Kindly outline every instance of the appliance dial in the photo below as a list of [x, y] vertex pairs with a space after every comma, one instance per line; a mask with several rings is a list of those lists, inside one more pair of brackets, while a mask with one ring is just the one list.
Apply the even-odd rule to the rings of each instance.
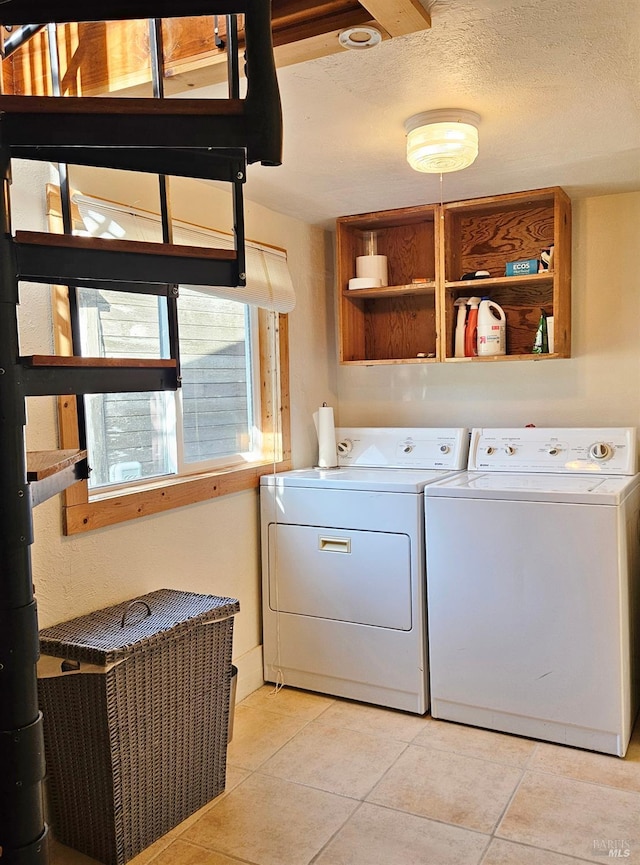
[[338, 442], [337, 447], [338, 453], [345, 455], [349, 454], [352, 451], [353, 445], [352, 441], [348, 439], [345, 439]]
[[515, 454], [516, 453], [516, 449], [515, 447], [511, 445], [507, 445], [505, 448], [505, 454], [510, 456]]
[[560, 452], [560, 448], [559, 448], [555, 446], [549, 446], [547, 450], [548, 455], [553, 456], [557, 456]]
[[609, 459], [613, 453], [612, 448], [607, 443], [601, 442], [596, 442], [589, 448], [589, 456], [598, 461], [603, 461]]
[[410, 444], [405, 444], [403, 447], [403, 452], [406, 454], [410, 454], [414, 449], [414, 445]]
[[495, 452], [495, 448], [492, 446], [490, 446], [486, 448], [486, 454], [489, 455], [489, 456], [494, 454]]
[[451, 449], [449, 445], [444, 444], [442, 445], [441, 445], [439, 449], [442, 454], [449, 454]]

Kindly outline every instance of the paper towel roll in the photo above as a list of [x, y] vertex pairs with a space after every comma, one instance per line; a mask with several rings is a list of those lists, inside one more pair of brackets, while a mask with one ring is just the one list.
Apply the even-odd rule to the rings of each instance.
[[387, 256], [383, 255], [366, 255], [356, 257], [356, 277], [361, 278], [368, 277], [381, 279], [381, 286], [388, 286], [388, 277]]
[[318, 466], [321, 468], [332, 468], [338, 465], [337, 455], [335, 425], [333, 408], [325, 404], [314, 413], [313, 417], [317, 432], [319, 445]]

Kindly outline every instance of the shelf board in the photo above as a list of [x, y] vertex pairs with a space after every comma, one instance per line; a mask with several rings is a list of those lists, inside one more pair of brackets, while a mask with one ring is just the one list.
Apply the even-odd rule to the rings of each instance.
[[515, 286], [519, 286], [531, 284], [550, 285], [553, 283], [554, 275], [554, 271], [546, 271], [538, 273], [518, 276], [493, 277], [489, 278], [468, 280], [448, 281], [445, 282], [445, 289], [453, 291], [463, 289], [471, 291], [477, 289], [474, 293], [477, 296], [483, 294], [481, 287], [492, 288]]
[[28, 482], [38, 481], [62, 471], [87, 457], [86, 450], [74, 450], [31, 451], [27, 453], [27, 478]]
[[436, 285], [433, 280], [426, 283], [422, 283], [359, 289], [343, 289], [343, 296], [350, 298], [367, 298], [371, 299], [403, 296], [410, 296], [434, 294]]
[[27, 452], [27, 479], [30, 485], [32, 506], [36, 506], [88, 476], [87, 459], [87, 450], [68, 450], [37, 451]]
[[341, 361], [341, 365], [375, 366], [379, 365], [416, 364], [434, 363], [438, 362], [437, 355], [433, 357], [392, 358], [370, 359], [363, 359], [347, 360]]
[[527, 353], [487, 356], [461, 357], [463, 358], [447, 357], [444, 360], [445, 363], [476, 363], [522, 361], [522, 360], [535, 361], [562, 358], [562, 355], [554, 352], [541, 354]]

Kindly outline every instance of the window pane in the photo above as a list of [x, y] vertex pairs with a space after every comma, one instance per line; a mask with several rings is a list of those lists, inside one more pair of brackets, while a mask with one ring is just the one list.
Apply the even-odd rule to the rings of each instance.
[[[91, 472], [89, 483], [91, 488], [176, 472], [175, 417], [173, 394], [160, 393], [131, 393], [85, 395], [87, 442]], [[166, 357], [166, 299], [147, 295], [80, 288], [77, 292], [82, 352], [85, 357]]]
[[149, 393], [98, 394], [85, 396], [88, 457], [92, 471], [89, 480], [90, 488], [176, 473], [174, 397], [173, 393], [154, 392]]
[[181, 357], [183, 432], [183, 455], [185, 463], [208, 461], [252, 450], [251, 367], [248, 311], [245, 304], [207, 296], [181, 287], [178, 305]]

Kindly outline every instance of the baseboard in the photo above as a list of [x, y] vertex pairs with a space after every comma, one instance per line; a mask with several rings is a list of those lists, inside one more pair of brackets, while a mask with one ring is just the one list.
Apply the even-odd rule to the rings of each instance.
[[234, 658], [233, 663], [238, 669], [238, 674], [236, 696], [236, 702], [240, 702], [246, 697], [264, 684], [263, 671], [263, 657], [262, 646], [258, 645], [238, 658]]

